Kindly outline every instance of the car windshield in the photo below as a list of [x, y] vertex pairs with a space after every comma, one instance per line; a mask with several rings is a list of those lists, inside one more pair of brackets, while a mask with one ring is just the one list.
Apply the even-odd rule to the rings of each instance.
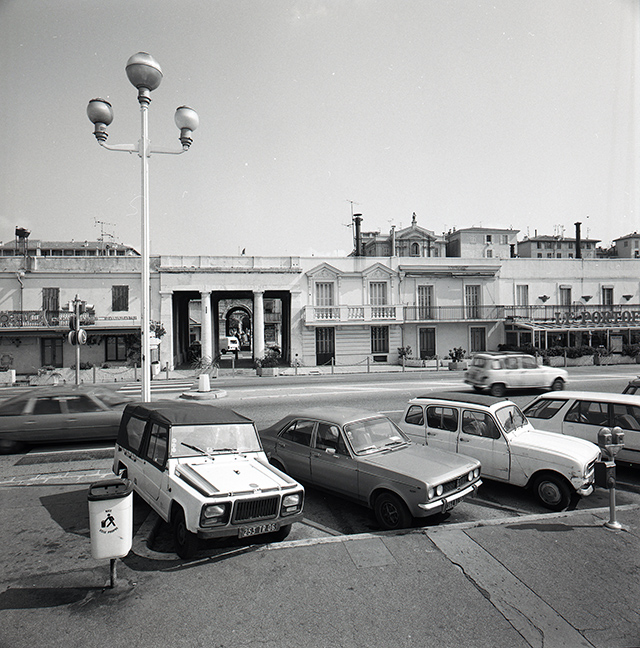
[[409, 440], [387, 417], [381, 416], [351, 423], [345, 426], [345, 431], [354, 452], [358, 455], [384, 451], [389, 451], [407, 444]]
[[523, 427], [528, 424], [528, 420], [516, 405], [510, 405], [499, 408], [495, 413], [498, 419], [507, 433], [510, 433]]
[[207, 424], [172, 426], [169, 457], [185, 457], [205, 454], [210, 455], [232, 453], [259, 452], [261, 448], [258, 436], [253, 424], [249, 423], [239, 424]]

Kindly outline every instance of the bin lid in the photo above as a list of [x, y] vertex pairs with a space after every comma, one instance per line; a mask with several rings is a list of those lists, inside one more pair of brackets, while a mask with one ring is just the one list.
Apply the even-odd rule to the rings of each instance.
[[89, 486], [88, 500], [93, 501], [123, 498], [130, 494], [133, 489], [133, 485], [132, 481], [116, 478], [114, 479], [109, 479], [94, 483]]

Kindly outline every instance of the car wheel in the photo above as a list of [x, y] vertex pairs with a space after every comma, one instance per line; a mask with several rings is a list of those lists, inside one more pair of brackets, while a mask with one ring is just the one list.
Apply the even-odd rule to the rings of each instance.
[[556, 378], [553, 382], [551, 386], [551, 390], [554, 391], [562, 391], [564, 388], [564, 381], [560, 378]]
[[504, 384], [500, 383], [493, 383], [490, 388], [490, 394], [495, 397], [500, 397], [504, 396], [506, 392], [506, 388]]
[[412, 521], [412, 517], [403, 501], [398, 497], [391, 493], [383, 493], [375, 499], [374, 511], [377, 522], [381, 526], [383, 530], [395, 530], [408, 527]]
[[198, 539], [196, 535], [188, 530], [186, 523], [184, 512], [182, 508], [178, 508], [173, 516], [172, 525], [173, 535], [176, 552], [180, 558], [187, 559], [192, 558], [195, 554], [198, 548]]
[[10, 439], [0, 439], [0, 454], [6, 454], [19, 452], [25, 446], [21, 442]]
[[533, 491], [535, 496], [544, 507], [556, 511], [561, 511], [566, 509], [572, 501], [572, 490], [565, 480], [560, 476], [549, 474], [544, 474], [537, 477], [533, 484]]
[[292, 525], [282, 525], [278, 531], [273, 532], [269, 534], [269, 540], [273, 542], [282, 542], [287, 538], [291, 531]]

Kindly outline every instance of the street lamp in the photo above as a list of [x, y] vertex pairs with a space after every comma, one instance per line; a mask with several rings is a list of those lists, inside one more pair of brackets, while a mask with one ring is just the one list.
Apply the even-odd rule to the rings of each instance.
[[148, 108], [151, 100], [150, 93], [159, 86], [163, 76], [159, 65], [152, 56], [142, 51], [130, 57], [125, 67], [128, 79], [138, 90], [138, 99], [141, 111], [141, 135], [138, 145], [107, 145], [106, 141], [108, 137], [107, 128], [113, 120], [113, 110], [109, 102], [99, 98], [90, 100], [87, 109], [87, 115], [95, 127], [94, 134], [99, 144], [108, 150], [138, 153], [141, 159], [142, 185], [142, 235], [141, 250], [142, 254], [141, 291], [141, 335], [142, 401], [151, 401], [150, 341], [150, 279], [149, 256], [149, 174], [148, 159], [152, 153], [171, 154], [181, 154], [188, 150], [192, 142], [191, 135], [200, 122], [196, 111], [186, 106], [177, 107], [174, 119], [177, 126], [180, 130], [180, 140], [183, 150], [151, 149], [148, 134]]

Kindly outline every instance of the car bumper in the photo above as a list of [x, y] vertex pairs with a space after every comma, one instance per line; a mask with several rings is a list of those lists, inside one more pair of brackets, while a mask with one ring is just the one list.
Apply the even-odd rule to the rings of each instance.
[[587, 496], [591, 495], [594, 491], [594, 487], [591, 483], [587, 485], [576, 489], [576, 493], [581, 496]]
[[467, 496], [477, 491], [482, 482], [483, 481], [479, 480], [462, 490], [429, 503], [422, 503], [418, 504], [418, 507], [427, 514], [436, 513], [443, 513], [449, 510]]
[[[303, 511], [297, 514], [277, 519], [265, 520], [261, 520], [250, 523], [239, 525], [216, 527], [208, 529], [198, 529], [197, 534], [198, 538], [206, 540], [209, 539], [227, 537], [249, 537], [254, 536], [258, 537], [266, 533], [271, 533], [277, 531], [282, 527], [301, 521], [303, 518]], [[268, 529], [262, 530], [260, 529], [268, 526]]]

